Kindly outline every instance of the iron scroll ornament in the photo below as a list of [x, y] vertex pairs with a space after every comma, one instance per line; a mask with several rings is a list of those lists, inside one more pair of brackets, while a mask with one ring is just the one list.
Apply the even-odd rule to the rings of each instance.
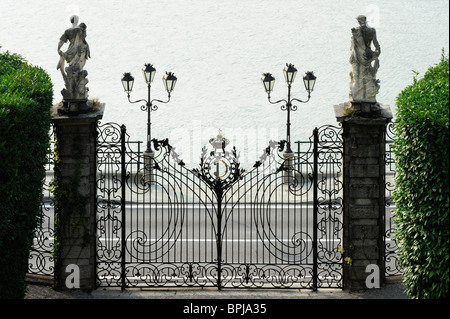
[[[231, 152], [224, 150], [228, 144], [228, 140], [221, 141], [219, 146], [217, 139], [222, 135], [219, 133], [218, 138], [209, 140], [215, 150], [208, 152], [206, 147], [202, 147], [202, 155], [201, 153], [199, 168], [186, 169], [206, 183], [215, 193], [218, 198], [222, 197], [226, 190], [238, 181], [243, 179], [245, 174], [251, 173], [240, 167], [239, 156], [234, 145]], [[289, 169], [284, 162], [280, 164], [275, 157], [274, 153], [277, 148], [279, 153], [285, 149], [287, 142], [285, 139], [280, 141], [270, 141], [260, 158], [253, 166], [253, 170], [257, 169], [262, 165], [268, 163], [271, 168], [270, 173], [277, 173]], [[161, 140], [156, 139], [152, 139], [153, 146], [156, 151], [162, 151], [164, 148], [166, 153], [179, 165], [185, 167], [185, 163], [179, 156], [166, 138]], [[221, 163], [225, 165], [225, 173], [219, 173], [215, 166]], [[161, 171], [162, 169], [155, 160], [153, 168]]]
[[[218, 143], [216, 139], [209, 140], [215, 149], [208, 153], [207, 149], [203, 146], [199, 168], [187, 170], [204, 182], [215, 193], [217, 202], [215, 213], [217, 220], [216, 236], [218, 256], [216, 260], [221, 265], [223, 261], [221, 257], [223, 235], [227, 227], [227, 222], [233, 209], [226, 211], [224, 210], [228, 203], [226, 192], [236, 183], [262, 168], [265, 172], [263, 187], [256, 192], [255, 198], [267, 196], [263, 189], [273, 183], [273, 187], [287, 186], [287, 191], [294, 197], [303, 195], [311, 189], [312, 183], [308, 183], [299, 173], [289, 182], [273, 182], [281, 179], [279, 174], [287, 170], [292, 172], [296, 169], [289, 166], [280, 155], [288, 143], [284, 140], [279, 142], [271, 141], [264, 151], [259, 160], [255, 162], [252, 170], [248, 171], [240, 167], [239, 156], [234, 146], [231, 152], [225, 150], [227, 142]], [[283, 243], [278, 247], [281, 241], [278, 237], [274, 243], [272, 236], [277, 232], [271, 226], [272, 221], [267, 217], [270, 211], [262, 208], [253, 210], [254, 220], [261, 228], [256, 230], [257, 236], [269, 253], [279, 260], [287, 261], [291, 258], [303, 261], [312, 254], [312, 247], [307, 243], [313, 241], [310, 235], [302, 231], [297, 231], [291, 235], [288, 243]], [[181, 166], [185, 165], [178, 155], [170, 145], [167, 139], [161, 140], [153, 139], [153, 145], [156, 151], [163, 151]], [[225, 165], [225, 173], [220, 173], [216, 170], [214, 165], [220, 162]], [[155, 162], [153, 168], [162, 171], [163, 169]], [[226, 271], [225, 267], [220, 271]]]

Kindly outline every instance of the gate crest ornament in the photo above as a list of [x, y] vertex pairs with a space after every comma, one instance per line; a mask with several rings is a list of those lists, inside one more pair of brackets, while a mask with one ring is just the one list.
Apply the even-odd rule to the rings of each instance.
[[210, 138], [209, 142], [213, 147], [215, 149], [208, 154], [207, 148], [203, 146], [200, 164], [200, 169], [192, 169], [192, 173], [203, 180], [205, 182], [213, 189], [218, 197], [222, 196], [223, 192], [237, 181], [242, 179], [245, 169], [240, 168], [239, 155], [235, 147], [233, 146], [232, 152], [225, 150], [229, 143], [229, 140], [222, 135], [222, 134], [220, 129], [218, 135], [214, 138]]

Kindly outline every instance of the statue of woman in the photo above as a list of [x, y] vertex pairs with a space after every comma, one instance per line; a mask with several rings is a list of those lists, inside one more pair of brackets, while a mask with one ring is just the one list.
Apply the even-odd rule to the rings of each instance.
[[[65, 100], [76, 99], [83, 99], [88, 97], [84, 95], [87, 90], [79, 85], [81, 79], [83, 79], [82, 83], [87, 82], [84, 80], [87, 74], [87, 71], [82, 72], [87, 59], [90, 58], [90, 52], [88, 43], [86, 41], [86, 25], [82, 23], [78, 25], [78, 16], [72, 16], [70, 19], [72, 27], [66, 30], [60, 38], [57, 50], [60, 57], [57, 68], [61, 70], [62, 75], [65, 82], [66, 88], [61, 91]], [[62, 52], [61, 47], [69, 40], [69, 44], [66, 52]], [[65, 67], [65, 62], [67, 62], [69, 66]]]

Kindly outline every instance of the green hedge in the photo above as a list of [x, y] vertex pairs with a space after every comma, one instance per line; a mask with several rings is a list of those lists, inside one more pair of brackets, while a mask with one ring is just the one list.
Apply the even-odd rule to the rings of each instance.
[[34, 231], [40, 220], [40, 204], [43, 184], [49, 144], [49, 132], [51, 121], [51, 110], [53, 95], [53, 86], [49, 76], [44, 70], [38, 67], [29, 65], [20, 55], [0, 52], [0, 227], [0, 298], [23, 298], [26, 290], [25, 277], [28, 267], [29, 251], [33, 241]]
[[449, 58], [443, 52], [440, 63], [429, 68], [422, 79], [414, 78], [413, 84], [405, 88], [397, 97], [397, 117], [394, 129], [396, 137], [394, 141], [394, 151], [396, 163], [396, 186], [394, 192], [395, 208], [396, 237], [400, 262], [404, 270], [403, 274], [406, 291], [410, 298], [419, 298], [434, 299], [449, 297], [449, 155]]

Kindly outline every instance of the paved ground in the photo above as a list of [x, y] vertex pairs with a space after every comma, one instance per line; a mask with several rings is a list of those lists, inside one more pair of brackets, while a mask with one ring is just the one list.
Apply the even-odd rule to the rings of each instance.
[[166, 299], [233, 299], [324, 299], [407, 299], [401, 277], [387, 277], [386, 285], [378, 289], [369, 289], [365, 291], [351, 293], [340, 289], [320, 289], [316, 292], [307, 289], [265, 290], [254, 289], [250, 290], [232, 289], [224, 289], [219, 291], [215, 288], [203, 288], [155, 289], [127, 289], [123, 291], [118, 288], [98, 289], [89, 293], [75, 290], [71, 291], [56, 291], [52, 289], [50, 285], [43, 283], [29, 283], [26, 299], [151, 299], [155, 300]]
[[28, 283], [28, 292], [24, 304], [35, 301], [40, 308], [32, 307], [14, 307], [15, 313], [22, 311], [35, 313], [37, 309], [59, 309], [58, 313], [89, 315], [93, 316], [97, 313], [106, 319], [110, 316], [116, 317], [122, 314], [137, 315], [143, 315], [147, 318], [183, 318], [188, 317], [197, 318], [201, 317], [230, 318], [288, 318], [294, 316], [298, 318], [320, 315], [329, 316], [343, 316], [347, 317], [372, 313], [384, 313], [388, 316], [405, 316], [405, 314], [417, 315], [424, 305], [407, 299], [401, 277], [390, 277], [384, 286], [378, 289], [372, 289], [361, 292], [350, 293], [339, 289], [320, 289], [316, 292], [309, 290], [256, 290], [226, 289], [219, 291], [215, 288], [201, 289], [127, 289], [122, 292], [119, 288], [109, 289], [98, 289], [89, 293], [78, 291], [54, 291], [49, 285]]

